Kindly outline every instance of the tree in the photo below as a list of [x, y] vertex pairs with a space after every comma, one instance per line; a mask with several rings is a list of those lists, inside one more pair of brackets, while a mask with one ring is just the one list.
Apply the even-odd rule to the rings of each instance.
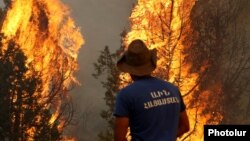
[[111, 53], [108, 46], [105, 46], [104, 50], [102, 51], [101, 52], [99, 57], [97, 63], [94, 63], [94, 65], [96, 72], [92, 75], [96, 78], [98, 78], [104, 74], [107, 77], [101, 82], [103, 87], [106, 91], [105, 92], [104, 100], [105, 100], [107, 106], [107, 110], [102, 110], [101, 115], [102, 118], [107, 121], [108, 125], [106, 129], [102, 132], [98, 134], [99, 140], [102, 141], [111, 141], [113, 140], [113, 136], [114, 120], [113, 114], [115, 102], [115, 94], [118, 92], [119, 88], [120, 79], [119, 76], [119, 72], [116, 67], [116, 61], [118, 56], [118, 52], [116, 53]]
[[[203, 105], [202, 101], [198, 101], [194, 97], [195, 92], [199, 87], [202, 77], [202, 76], [196, 73], [191, 71], [193, 64], [187, 62], [185, 59], [186, 54], [182, 51], [192, 46], [190, 44], [184, 45], [182, 44], [186, 37], [192, 37], [191, 34], [188, 34], [191, 28], [190, 23], [190, 11], [194, 4], [194, 0], [168, 0], [164, 1], [160, 0], [139, 0], [133, 11], [130, 18], [131, 24], [131, 30], [124, 39], [124, 40], [127, 45], [131, 40], [138, 38], [144, 40], [149, 48], [157, 48], [157, 56], [158, 58], [157, 67], [153, 75], [160, 78], [170, 82], [179, 87], [186, 103], [189, 116], [191, 121], [190, 124], [192, 132], [197, 132], [195, 133], [199, 135], [194, 140], [202, 136], [202, 131], [196, 131], [197, 127], [203, 126], [205, 120], [198, 120], [203, 118], [201, 114], [203, 110]], [[199, 103], [195, 105], [191, 103]]]
[[[68, 55], [68, 52], [73, 45], [79, 47], [82, 41], [80, 38], [77, 44], [73, 37], [74, 31], [78, 32], [74, 25], [68, 25], [69, 29], [65, 27], [66, 21], [71, 20], [67, 12], [63, 17], [59, 27], [52, 36], [48, 36], [51, 31], [49, 27], [50, 24], [49, 19], [51, 12], [45, 12], [47, 7], [44, 2], [29, 2], [34, 4], [30, 12], [31, 17], [26, 19], [20, 17], [20, 26], [29, 23], [29, 26], [22, 28], [21, 27], [17, 28], [17, 34], [13, 36], [8, 36], [8, 32], [3, 31], [4, 27], [1, 26], [1, 31], [5, 32], [6, 36], [4, 42], [4, 46], [0, 46], [3, 57], [7, 52], [3, 50], [8, 49], [10, 56], [15, 54], [11, 52], [20, 52], [26, 57], [8, 58], [11, 60], [9, 64], [13, 68], [21, 67], [25, 69], [19, 74], [19, 78], [14, 78], [16, 82], [18, 86], [22, 84], [22, 88], [12, 86], [17, 91], [13, 95], [18, 96], [19, 102], [18, 104], [19, 110], [16, 116], [19, 123], [15, 123], [15, 127], [20, 126], [20, 128], [14, 128], [12, 124], [8, 125], [9, 127], [14, 129], [17, 131], [16, 138], [18, 137], [22, 140], [27, 140], [31, 139], [38, 140], [60, 140], [64, 128], [71, 122], [73, 114], [73, 108], [71, 99], [68, 93], [73, 87], [74, 80], [73, 75], [74, 72], [77, 68], [76, 58]], [[13, 4], [19, 1], [4, 0], [6, 7], [3, 12], [4, 22], [11, 21], [12, 16], [4, 12], [15, 11]], [[53, 51], [44, 50], [45, 42], [48, 42], [48, 38], [53, 42], [49, 46]], [[18, 61], [22, 61], [25, 65], [16, 67]], [[27, 114], [27, 119], [31, 120], [29, 124], [25, 127], [28, 120], [24, 122], [24, 119]], [[60, 31], [65, 31], [73, 36], [64, 37], [66, 35]], [[12, 130], [6, 131], [8, 128], [2, 128], [7, 132], [14, 134]], [[12, 70], [4, 70], [3, 75], [10, 72]], [[28, 42], [34, 42], [33, 46], [25, 44]], [[31, 34], [31, 29], [37, 29], [34, 34]], [[16, 111], [9, 111], [11, 115]], [[15, 103], [10, 103], [9, 106], [15, 105]], [[29, 86], [25, 85], [21, 83], [31, 84]], [[67, 51], [63, 50], [64, 47], [68, 49]], [[79, 33], [77, 36], [77, 37], [81, 38]], [[28, 64], [29, 60], [34, 60]], [[46, 65], [45, 61], [49, 61]], [[26, 81], [26, 77], [30, 81]], [[4, 11], [6, 8], [9, 11]], [[26, 41], [21, 41], [22, 38]], [[3, 84], [1, 85], [6, 85], [9, 83]], [[27, 107], [24, 105], [31, 105]], [[16, 44], [18, 42], [20, 46]], [[34, 89], [33, 92], [30, 90]], [[16, 80], [22, 79], [19, 81]]]
[[[196, 1], [193, 8], [194, 1], [179, 1], [171, 0], [163, 2], [155, 0], [150, 2], [147, 0], [140, 0], [134, 9], [130, 18], [131, 22], [131, 30], [124, 39], [125, 44], [136, 38], [140, 38], [144, 40], [151, 49], [157, 47], [158, 55], [158, 67], [154, 74], [156, 76], [171, 82], [180, 87], [189, 111], [191, 111], [192, 127], [190, 133], [183, 137], [182, 140], [193, 139], [198, 140], [197, 136], [191, 137], [192, 133], [202, 137], [202, 131], [198, 131], [198, 126], [202, 126], [205, 124], [231, 123], [242, 122], [242, 120], [236, 119], [234, 114], [238, 114], [242, 111], [238, 107], [240, 101], [249, 91], [249, 72], [250, 64], [249, 49], [249, 45], [243, 30], [239, 28], [236, 17], [240, 15], [241, 11], [248, 2], [244, 0], [224, 0], [220, 1], [212, 0], [208, 1], [202, 0]], [[120, 84], [125, 81], [120, 79], [118, 82], [112, 81], [113, 85]], [[249, 112], [245, 107], [246, 114], [242, 114], [245, 118]], [[213, 101], [213, 104], [208, 104], [207, 101]], [[249, 101], [246, 107], [250, 107]], [[106, 65], [106, 69], [111, 66]], [[100, 73], [105, 70], [100, 69]], [[119, 76], [122, 78], [123, 74]]]
[[188, 54], [186, 60], [197, 64], [193, 67], [193, 71], [199, 72], [202, 69], [204, 69], [200, 89], [197, 93], [205, 94], [203, 92], [210, 90], [213, 94], [209, 96], [208, 101], [214, 101], [213, 104], [208, 105], [204, 111], [204, 113], [213, 113], [213, 115], [208, 122], [212, 123], [217, 120], [219, 115], [223, 116], [221, 122], [227, 124], [235, 124], [244, 123], [245, 114], [240, 114], [244, 111], [248, 111], [242, 105], [242, 99], [249, 90], [248, 83], [250, 79], [249, 73], [250, 61], [249, 47], [249, 43], [246, 39], [246, 34], [242, 26], [247, 21], [237, 18], [242, 14], [243, 10], [247, 8], [248, 2], [244, 0], [232, 0], [214, 1], [216, 0], [204, 1], [202, 0], [197, 3], [193, 9], [191, 19], [194, 31], [192, 31], [196, 37], [191, 39], [193, 44], [191, 48], [184, 51]]
[[[159, 63], [155, 75], [168, 81], [172, 82], [178, 86], [181, 90], [187, 105], [191, 122], [191, 130], [189, 134], [182, 139], [183, 140], [198, 132], [199, 136], [202, 136], [202, 131], [197, 127], [206, 124], [230, 123], [243, 120], [235, 119], [235, 114], [240, 113], [239, 102], [243, 102], [240, 97], [244, 96], [249, 89], [248, 85], [249, 78], [245, 79], [249, 70], [249, 54], [247, 53], [249, 46], [246, 40], [244, 40], [244, 34], [237, 24], [236, 19], [247, 4], [247, 1], [241, 0], [224, 0], [218, 1], [212, 0], [208, 1], [202, 0], [196, 1], [193, 8], [193, 1], [177, 1], [173, 0], [165, 1], [153, 1], [140, 0], [134, 10], [130, 18], [132, 24], [131, 31], [125, 39], [128, 42], [135, 38], [143, 38], [151, 48], [157, 47]], [[208, 104], [207, 101], [213, 101], [213, 104]], [[191, 141], [192, 140], [198, 140], [196, 135]], [[234, 94], [239, 92], [239, 96]]]
[[[100, 114], [103, 119], [106, 120], [108, 125], [106, 129], [98, 134], [99, 140], [102, 141], [112, 141], [114, 137], [113, 133], [114, 123], [114, 118], [113, 114], [115, 103], [115, 96], [121, 88], [121, 84], [124, 83], [124, 79], [121, 78], [120, 75], [121, 72], [117, 70], [116, 64], [117, 60], [122, 52], [124, 51], [124, 47], [122, 44], [121, 47], [114, 52], [116, 53], [111, 53], [111, 52], [108, 46], [105, 46], [104, 50], [100, 52], [100, 55], [96, 63], [94, 63], [95, 73], [91, 74], [97, 79], [101, 79], [102, 77], [100, 76], [105, 76], [105, 77], [101, 82], [101, 83], [103, 87], [106, 91], [105, 92], [104, 98], [107, 108], [108, 109], [102, 110], [101, 114]], [[126, 37], [124, 36], [128, 33], [124, 30], [120, 35], [122, 37]]]
[[[132, 40], [138, 38], [140, 38], [145, 41], [147, 45], [151, 48], [157, 47], [158, 55], [158, 67], [154, 74], [156, 76], [161, 78], [172, 82], [180, 87], [184, 88], [183, 81], [185, 77], [187, 78], [187, 74], [183, 75], [182, 70], [186, 64], [184, 62], [182, 58], [184, 58], [178, 54], [182, 54], [180, 44], [183, 38], [183, 33], [187, 30], [186, 25], [188, 21], [187, 19], [188, 15], [184, 7], [190, 8], [189, 2], [184, 2], [180, 4], [176, 1], [172, 0], [167, 2], [159, 1], [148, 3], [150, 2], [141, 0], [138, 4], [134, 9], [132, 14], [130, 18], [132, 25], [132, 31], [128, 33], [126, 37], [122, 39], [124, 44], [126, 44]], [[113, 83], [108, 84], [111, 86], [118, 84], [118, 89], [130, 83], [131, 81], [129, 77], [125, 76], [125, 74], [118, 74], [120, 79], [119, 81], [109, 81], [108, 79], [106, 80]], [[185, 91], [184, 95], [192, 92], [198, 84], [194, 84]], [[110, 70], [113, 70], [113, 66], [106, 65]], [[103, 72], [103, 70], [99, 69], [99, 72]], [[110, 58], [105, 60], [111, 60]], [[113, 110], [111, 108], [111, 113]]]
[[1, 35], [0, 54], [0, 107], [0, 140], [5, 140], [14, 141], [18, 140], [22, 141], [31, 139], [38, 140], [59, 140], [61, 135], [57, 128], [58, 124], [57, 122], [52, 124], [49, 122], [52, 116], [50, 109], [45, 105], [40, 103], [42, 96], [40, 95], [42, 86], [39, 72], [32, 72], [35, 71], [31, 68], [28, 68], [26, 62], [27, 58], [22, 51], [18, 45], [13, 41], [9, 41], [6, 49], [2, 42], [3, 37]]

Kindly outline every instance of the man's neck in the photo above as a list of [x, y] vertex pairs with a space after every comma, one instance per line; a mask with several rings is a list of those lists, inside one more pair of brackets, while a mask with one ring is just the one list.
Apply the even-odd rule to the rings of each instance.
[[131, 77], [133, 81], [144, 79], [152, 77], [149, 73], [149, 75], [138, 76], [130, 74]]

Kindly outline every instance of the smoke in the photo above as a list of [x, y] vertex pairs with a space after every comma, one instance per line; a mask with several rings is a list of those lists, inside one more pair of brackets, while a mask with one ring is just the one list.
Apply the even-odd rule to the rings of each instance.
[[100, 131], [106, 127], [106, 123], [100, 116], [100, 112], [106, 107], [104, 99], [104, 89], [101, 87], [100, 80], [95, 79], [91, 76], [94, 70], [93, 64], [97, 59], [99, 55], [100, 51], [104, 49], [105, 45], [108, 45], [112, 51], [117, 50], [120, 46], [120, 33], [124, 30], [122, 29], [128, 28], [129, 19], [128, 18], [131, 12], [132, 7], [135, 0], [118, 1], [116, 0], [90, 0], [86, 1], [78, 0], [62, 0], [70, 7], [72, 15], [76, 21], [77, 24], [81, 26], [81, 31], [83, 34], [86, 42], [83, 48], [80, 49], [79, 56], [78, 60], [80, 69], [78, 73], [77, 72], [77, 77], [81, 84], [81, 86], [75, 88], [72, 92], [74, 98], [74, 102], [77, 107], [77, 111], [76, 115], [78, 120], [77, 129], [75, 133], [79, 140], [93, 141], [97, 140], [97, 135]]

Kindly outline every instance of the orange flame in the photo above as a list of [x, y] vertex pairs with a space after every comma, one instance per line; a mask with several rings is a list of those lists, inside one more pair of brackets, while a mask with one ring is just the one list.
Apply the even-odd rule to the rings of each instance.
[[[194, 94], [195, 91], [199, 90], [199, 83], [198, 81], [199, 77], [199, 73], [190, 73], [190, 68], [191, 70], [193, 64], [189, 64], [184, 61], [185, 55], [182, 50], [189, 47], [183, 45], [184, 36], [193, 36], [191, 35], [185, 35], [186, 31], [190, 30], [191, 27], [188, 22], [190, 15], [191, 10], [195, 2], [194, 0], [138, 0], [138, 4], [134, 8], [131, 15], [130, 19], [131, 23], [131, 30], [124, 39], [124, 45], [127, 46], [132, 40], [137, 39], [143, 39], [150, 49], [157, 48], [158, 54], [158, 60], [157, 64], [158, 68], [155, 70], [154, 74], [164, 79], [177, 85], [180, 89], [182, 94], [185, 95], [184, 100], [189, 109], [187, 109], [190, 120], [191, 131], [184, 136], [181, 140], [185, 140], [188, 139], [198, 141], [203, 141], [203, 125], [207, 123], [209, 119], [213, 115], [209, 113], [205, 114], [203, 112], [207, 104], [208, 97], [213, 94], [208, 91], [203, 93], [204, 98], [196, 100]], [[126, 81], [130, 81], [130, 77], [121, 74], [120, 78]], [[219, 116], [214, 124], [218, 124], [222, 117]], [[197, 102], [196, 106], [189, 106], [192, 102]], [[127, 84], [121, 84], [121, 88], [122, 87]]]
[[[27, 68], [32, 63], [35, 70], [41, 73], [42, 79], [43, 89], [41, 94], [43, 98], [40, 103], [44, 102], [51, 93], [53, 84], [57, 82], [62, 82], [59, 93], [64, 97], [68, 97], [66, 92], [73, 83], [78, 83], [73, 73], [78, 70], [77, 58], [79, 49], [83, 45], [84, 41], [78, 27], [76, 27], [74, 22], [70, 15], [68, 7], [59, 0], [16, 0], [11, 2], [11, 5], [8, 10], [2, 26], [1, 31], [6, 37], [5, 42], [12, 40], [19, 44], [21, 48], [27, 57]], [[50, 121], [50, 124], [54, 122], [58, 115], [62, 101], [59, 96], [56, 96], [56, 101], [51, 105], [46, 105], [50, 108], [53, 108], [53, 115]], [[33, 128], [26, 132], [30, 134], [34, 133]], [[26, 74], [30, 75], [31, 71]]]

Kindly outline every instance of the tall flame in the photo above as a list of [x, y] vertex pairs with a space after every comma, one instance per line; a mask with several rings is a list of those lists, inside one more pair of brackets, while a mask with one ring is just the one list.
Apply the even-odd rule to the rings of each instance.
[[[78, 83], [73, 73], [78, 70], [77, 58], [78, 52], [84, 41], [80, 32], [70, 15], [68, 7], [59, 0], [16, 0], [11, 2], [2, 25], [1, 32], [6, 36], [5, 41], [14, 40], [21, 48], [27, 57], [27, 61], [26, 66], [29, 67], [31, 63], [36, 71], [41, 73], [43, 89], [41, 94], [43, 98], [40, 102], [41, 103], [47, 100], [49, 95], [56, 91], [60, 96], [56, 95], [52, 105], [46, 105], [53, 108], [53, 115], [49, 123], [53, 123], [57, 117], [59, 112], [61, 103], [63, 102], [61, 97], [68, 97], [66, 92], [74, 83]], [[62, 82], [61, 86], [52, 87]], [[31, 71], [26, 75], [30, 75]], [[31, 130], [27, 132], [33, 131]]]
[[[185, 54], [183, 50], [189, 48], [188, 44], [183, 44], [186, 37], [191, 36], [188, 31], [191, 30], [191, 26], [189, 20], [191, 10], [196, 1], [193, 0], [138, 0], [137, 4], [134, 8], [131, 15], [130, 19], [131, 23], [131, 30], [124, 39], [124, 46], [127, 46], [129, 42], [135, 39], [143, 39], [150, 49], [157, 48], [158, 54], [158, 60], [157, 64], [158, 68], [154, 72], [155, 75], [175, 84], [179, 87], [183, 96], [188, 109], [187, 109], [190, 120], [191, 131], [185, 135], [181, 140], [185, 140], [187, 139], [192, 140], [199, 141], [203, 140], [203, 125], [207, 123], [210, 117], [213, 116], [212, 113], [205, 113], [204, 111], [207, 104], [208, 98], [212, 93], [208, 91], [204, 92], [203, 98], [197, 98], [195, 92], [199, 90], [199, 81], [200, 77], [198, 73], [191, 72], [192, 66], [196, 64], [187, 63], [185, 60]], [[121, 74], [120, 78], [130, 81], [130, 78], [124, 74]], [[213, 124], [218, 124], [222, 117], [219, 116]], [[121, 84], [121, 87], [124, 87], [124, 84]]]

